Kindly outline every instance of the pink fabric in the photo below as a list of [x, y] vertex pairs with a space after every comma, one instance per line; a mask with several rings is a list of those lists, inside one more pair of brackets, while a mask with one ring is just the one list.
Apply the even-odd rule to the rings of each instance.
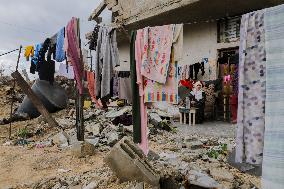
[[77, 18], [74, 18], [74, 16], [71, 20], [67, 25], [66, 30], [66, 36], [67, 40], [65, 44], [65, 47], [67, 51], [67, 56], [69, 60], [70, 60], [73, 67], [75, 78], [79, 92], [81, 95], [83, 92], [82, 78], [83, 72], [82, 74], [83, 67], [82, 62], [80, 59], [79, 39], [78, 35], [77, 34]]
[[143, 57], [142, 51], [143, 47], [144, 29], [142, 29], [137, 31], [136, 39], [135, 44], [135, 51], [136, 65], [137, 79], [137, 83], [139, 86], [140, 104], [141, 124], [141, 142], [139, 145], [140, 149], [141, 148], [145, 155], [147, 155], [149, 151], [148, 140], [148, 134], [147, 136], [148, 131], [147, 124], [148, 124], [147, 113], [147, 107], [145, 106], [144, 99], [143, 81], [143, 77], [141, 73], [142, 61], [142, 55]]
[[172, 43], [173, 43], [173, 25], [166, 25], [164, 26], [149, 27], [144, 29], [144, 33], [143, 40], [144, 41], [143, 48], [142, 62], [142, 66], [141, 71], [142, 75], [154, 81], [164, 84], [166, 83], [166, 81], [168, 70], [170, 59]]
[[229, 83], [231, 80], [231, 76], [229, 75], [225, 76], [224, 77], [224, 83]]

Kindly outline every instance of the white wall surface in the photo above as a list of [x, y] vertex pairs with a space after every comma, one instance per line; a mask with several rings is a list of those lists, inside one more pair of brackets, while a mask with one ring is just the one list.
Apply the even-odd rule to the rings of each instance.
[[123, 43], [118, 43], [119, 56], [120, 62], [120, 71], [130, 71], [130, 50], [129, 43], [125, 43], [127, 42]]

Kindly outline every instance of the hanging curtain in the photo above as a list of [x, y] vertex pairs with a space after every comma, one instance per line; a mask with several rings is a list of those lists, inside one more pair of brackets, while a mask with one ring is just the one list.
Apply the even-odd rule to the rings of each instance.
[[265, 131], [264, 144], [262, 172], [262, 189], [277, 189], [284, 188], [284, 79], [283, 75], [284, 71], [284, 61], [283, 63], [284, 55], [284, 5], [271, 8], [265, 10], [265, 30], [267, 59], [266, 74], [267, 72], [266, 83], [266, 98]]
[[239, 56], [240, 54], [239, 67], [239, 82], [238, 109], [236, 145], [236, 162], [244, 162], [252, 164], [261, 164], [263, 156], [263, 143], [265, 123], [265, 102], [266, 84], [265, 86], [266, 76], [265, 70], [266, 62], [265, 41], [264, 18], [264, 10], [254, 12], [242, 15], [240, 37], [240, 49]]

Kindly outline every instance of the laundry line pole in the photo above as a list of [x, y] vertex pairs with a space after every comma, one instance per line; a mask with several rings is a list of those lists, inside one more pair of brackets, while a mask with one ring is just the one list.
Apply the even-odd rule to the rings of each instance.
[[[75, 101], [76, 111], [76, 123], [77, 137], [78, 141], [84, 141], [84, 134], [85, 130], [84, 123], [84, 113], [83, 109], [84, 103], [84, 87], [83, 88], [83, 92], [81, 95], [80, 93], [76, 85], [76, 97]], [[80, 71], [82, 75], [81, 82], [83, 83], [83, 87], [84, 85], [84, 64], [82, 52], [81, 48], [80, 29], [80, 22], [78, 19], [78, 31], [77, 35], [79, 39], [80, 58], [80, 65], [81, 63]]]
[[[13, 87], [11, 93], [11, 102], [10, 113], [10, 117], [9, 132], [9, 139], [11, 139], [12, 129], [12, 118], [14, 101], [15, 87], [16, 83], [16, 79], [13, 79]], [[19, 62], [22, 49], [22, 45], [20, 45], [18, 56], [17, 60], [16, 69], [15, 71], [17, 72], [18, 70]]]

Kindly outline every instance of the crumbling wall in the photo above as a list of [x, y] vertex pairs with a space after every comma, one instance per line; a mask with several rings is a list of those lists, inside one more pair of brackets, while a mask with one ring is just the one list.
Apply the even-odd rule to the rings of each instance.
[[261, 9], [278, 5], [284, 3], [284, 0], [252, 0], [248, 1], [232, 0], [192, 0], [102, 0], [102, 2], [93, 13], [90, 18], [90, 20], [95, 19], [99, 16], [102, 11], [106, 7], [113, 12], [114, 22], [119, 25], [125, 25], [127, 29], [138, 29], [147, 26], [163, 25], [165, 24], [182, 23], [197, 22], [209, 20], [219, 19], [221, 18], [239, 15]]
[[193, 3], [198, 1], [200, 0], [105, 0], [108, 9], [112, 10], [115, 16], [115, 22], [118, 23], [123, 23], [126, 25], [149, 18], [153, 17], [165, 12]]

